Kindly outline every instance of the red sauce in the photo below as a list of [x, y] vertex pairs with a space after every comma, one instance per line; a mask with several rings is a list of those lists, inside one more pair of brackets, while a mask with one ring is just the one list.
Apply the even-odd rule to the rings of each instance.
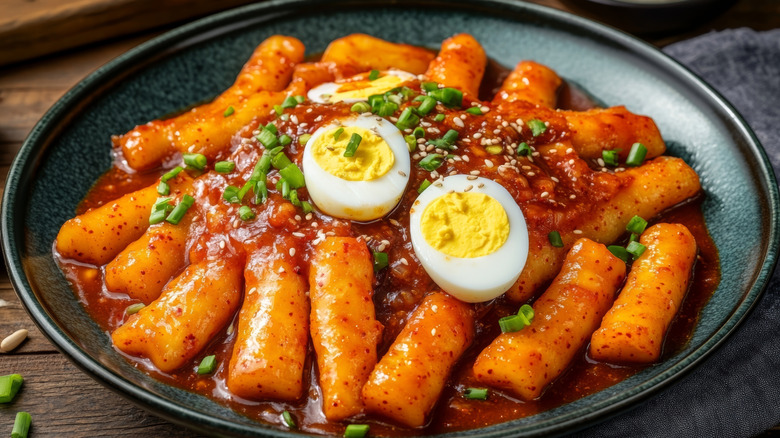
[[[295, 260], [305, 272], [312, 242], [320, 232], [331, 232], [337, 235], [370, 237], [369, 246], [375, 248], [386, 240], [391, 266], [377, 275], [374, 299], [378, 319], [385, 327], [379, 357], [386, 351], [424, 294], [437, 288], [416, 259], [408, 234], [409, 210], [417, 195], [416, 189], [424, 179], [431, 179], [431, 173], [414, 165], [408, 191], [397, 208], [385, 218], [367, 224], [351, 222], [319, 215], [310, 220], [294, 218], [297, 212], [273, 190], [268, 203], [258, 211], [258, 219], [235, 227], [233, 223], [235, 216], [228, 213], [231, 207], [221, 200], [221, 192], [227, 184], [241, 186], [263, 150], [242, 143], [263, 120], [258, 119], [233, 137], [233, 147], [220, 160], [229, 156], [239, 170], [229, 175], [208, 173], [196, 181], [196, 210], [210, 213], [208, 220], [197, 222], [191, 236], [189, 258], [200, 258], [208, 249], [208, 241], [218, 234], [228, 235], [231, 243], [226, 250], [241, 256], [254, 248], [271, 244], [279, 233], [302, 233]], [[465, 388], [483, 386], [472, 377], [471, 369], [476, 355], [499, 334], [497, 319], [517, 311], [517, 305], [501, 298], [474, 306], [478, 316], [476, 340], [456, 366], [427, 427], [414, 433], [432, 434], [475, 428], [533, 415], [573, 401], [615, 384], [641, 370], [643, 366], [618, 366], [595, 362], [587, 357], [585, 348], [566, 372], [537, 400], [522, 401], [494, 389], [487, 401], [466, 400], [461, 395]], [[464, 173], [477, 169], [506, 187], [524, 211], [531, 232], [543, 237], [554, 228], [550, 216], [563, 217], [557, 222], [573, 229], [593, 203], [608, 199], [620, 187], [614, 173], [593, 171], [583, 173], [578, 184], [562, 178], [559, 184], [552, 178], [561, 168], [541, 159], [531, 165], [538, 175], [526, 179], [510, 169], [505, 172], [482, 164], [487, 157], [503, 163], [502, 155], [491, 157], [480, 147], [457, 151], [471, 159], [446, 163], [440, 171]], [[160, 373], [146, 360], [128, 357], [133, 364], [164, 382], [211, 397], [254, 419], [284, 427], [280, 413], [286, 409], [293, 414], [302, 430], [317, 433], [340, 433], [344, 425], [328, 423], [322, 414], [320, 397], [311, 345], [307, 362], [308, 395], [296, 403], [256, 402], [239, 399], [228, 392], [225, 385], [227, 366], [235, 336], [228, 328], [188, 365], [171, 374]], [[700, 311], [715, 290], [720, 278], [717, 249], [707, 232], [698, 198], [666, 212], [653, 220], [682, 223], [692, 231], [701, 250], [690, 290], [667, 336], [663, 356], [668, 357], [683, 348], [689, 340]], [[125, 309], [135, 301], [124, 295], [106, 291], [102, 270], [68, 260], [58, 260], [85, 309], [106, 332], [111, 332], [126, 320]], [[300, 163], [303, 148], [296, 147], [298, 137], [349, 113], [349, 105], [315, 106], [316, 111], [305, 112], [312, 104], [305, 103], [291, 110], [299, 122], [276, 120], [277, 129], [295, 139], [285, 152], [293, 161]], [[99, 180], [78, 209], [82, 212], [152, 183], [162, 172], [130, 175], [115, 167]], [[485, 117], [487, 128], [472, 122], [460, 130], [460, 138], [473, 138], [478, 130], [499, 130], [506, 144], [521, 140], [533, 145], [549, 143], [562, 135], [554, 125], [540, 138], [522, 138], [495, 118]], [[409, 429], [392, 425], [382, 418], [368, 416], [355, 420], [371, 424], [372, 435], [401, 435], [410, 433]], [[584, 109], [593, 105], [586, 96], [572, 87], [566, 87], [562, 96], [561, 107]], [[214, 353], [220, 366], [212, 376], [200, 376], [195, 372], [200, 358]], [[490, 94], [502, 79], [502, 71], [493, 65], [483, 86], [483, 93]], [[432, 126], [444, 133], [452, 126], [434, 122]], [[555, 194], [555, 203], [539, 195], [545, 191]], [[308, 196], [303, 189], [299, 194], [304, 200]], [[569, 200], [569, 194], [577, 194], [577, 200]], [[453, 113], [442, 106], [438, 112]]]

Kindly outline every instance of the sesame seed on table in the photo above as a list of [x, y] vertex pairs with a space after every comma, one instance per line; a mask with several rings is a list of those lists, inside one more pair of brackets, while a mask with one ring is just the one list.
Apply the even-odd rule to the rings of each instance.
[[[0, 353], [0, 375], [23, 373], [25, 380], [23, 388], [13, 403], [0, 406], [0, 433], [8, 434], [17, 411], [31, 412], [33, 420], [32, 437], [51, 436], [85, 437], [90, 436], [140, 437], [145, 436], [190, 437], [200, 436], [146, 412], [90, 378], [58, 352], [38, 330], [25, 312], [14, 293], [4, 267], [0, 273], [0, 340], [20, 329], [29, 330], [29, 338], [11, 353]], [[0, 180], [4, 184], [12, 160], [29, 131], [46, 110], [69, 89], [92, 71], [120, 54], [162, 32], [159, 30], [123, 37], [4, 67], [0, 71]], [[702, 34], [711, 30], [745, 26], [761, 29], [780, 28], [780, 5], [774, 0], [743, 0], [722, 16], [693, 30], [648, 41], [660, 46]], [[495, 155], [492, 160], [485, 159], [485, 165], [506, 168], [518, 168], [518, 164]], [[485, 132], [484, 136], [497, 135], [504, 129], [523, 129], [516, 122], [506, 121]], [[539, 0], [535, 2], [565, 10], [573, 9], [559, 0]], [[547, 150], [534, 152], [534, 157], [571, 152]], [[474, 134], [471, 141], [479, 143], [483, 135]], [[460, 127], [463, 123], [460, 117], [451, 122]], [[419, 151], [420, 157], [433, 151]], [[468, 161], [470, 157], [463, 155], [459, 160]], [[174, 25], [168, 25], [161, 30], [171, 29]], [[531, 171], [523, 166], [521, 171]]]

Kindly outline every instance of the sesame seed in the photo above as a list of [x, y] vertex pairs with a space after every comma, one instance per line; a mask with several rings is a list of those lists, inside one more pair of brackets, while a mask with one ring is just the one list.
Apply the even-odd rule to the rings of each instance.
[[436, 182], [438, 183], [434, 183], [434, 186], [438, 187], [442, 187], [444, 185], [440, 182]]
[[294, 248], [290, 248], [289, 250], [289, 254], [291, 257], [295, 256], [296, 252], [296, 249]]
[[549, 192], [545, 191], [540, 194], [540, 197], [544, 198], [549, 196]]
[[389, 219], [389, 222], [393, 225], [397, 227], [399, 227], [402, 225], [397, 220], [393, 219]]
[[502, 124], [503, 127], [507, 127], [509, 124], [507, 121], [503, 121]]
[[484, 187], [484, 183], [479, 183], [477, 187], [479, 188], [483, 188]]
[[281, 274], [286, 272], [286, 271], [284, 267], [281, 267], [278, 269], [278, 273]]
[[424, 138], [418, 138], [417, 141], [418, 144], [421, 144], [426, 142], [427, 140]]
[[405, 177], [408, 175], [404, 172], [399, 170], [398, 173], [400, 176]]
[[469, 143], [471, 142], [471, 139], [467, 138], [465, 138], [460, 141], [464, 142]]
[[569, 198], [573, 200], [574, 199], [576, 199], [576, 195], [572, 194]]
[[606, 172], [609, 170], [605, 167], [602, 167], [601, 170], [602, 172]]
[[297, 221], [301, 221], [302, 219], [303, 218], [299, 215], [295, 215], [294, 218]]
[[303, 233], [299, 232], [294, 232], [291, 234], [295, 237], [302, 238], [306, 236]]
[[398, 118], [391, 116], [389, 119], [394, 123], [396, 123], [398, 120]]
[[480, 110], [484, 113], [488, 113], [490, 110], [490, 108], [486, 106], [482, 106], [481, 108], [480, 106]]
[[465, 125], [462, 119], [458, 118], [454, 118], [453, 121], [453, 123], [459, 127], [465, 127]]
[[470, 176], [467, 176], [467, 180], [476, 180], [477, 178], [477, 176], [472, 175], [468, 175]]
[[305, 217], [306, 220], [311, 220], [313, 216], [312, 213], [308, 213]]
[[555, 177], [550, 177], [551, 180], [557, 183], [560, 182], [559, 179], [558, 179]]
[[575, 162], [575, 160], [574, 159], [570, 159], [568, 162], [569, 165], [573, 165]]
[[573, 149], [572, 148], [568, 148], [566, 151], [567, 154], [569, 154], [573, 152]]
[[501, 131], [501, 129], [499, 128], [497, 128], [493, 130], [493, 134], [499, 134]]
[[464, 192], [467, 192], [473, 189], [473, 185], [469, 185], [465, 187]]
[[460, 119], [464, 120], [466, 119], [466, 115], [465, 114], [461, 114], [460, 117]]
[[478, 170], [474, 170], [469, 173], [472, 175], [479, 175], [480, 173], [480, 171]]
[[255, 136], [260, 134], [262, 132], [259, 130], [254, 130], [253, 132], [252, 130], [252, 135], [256, 135]]
[[454, 170], [450, 172], [449, 175], [452, 176], [457, 174], [457, 172], [458, 171]]
[[426, 157], [428, 155], [427, 152], [423, 151], [419, 153], [420, 157]]
[[420, 155], [416, 153], [417, 154], [413, 154], [412, 157], [414, 160], [418, 160], [420, 159]]
[[523, 126], [524, 125], [524, 121], [522, 119], [518, 118], [515, 123], [519, 126]]
[[549, 148], [549, 153], [553, 154], [557, 153], [557, 149], [553, 148], [551, 148], [550, 150]]
[[475, 139], [478, 139], [482, 137], [482, 134], [478, 132], [473, 135], [474, 140]]
[[293, 115], [290, 116], [290, 120], [292, 123], [297, 125], [299, 122], [297, 116], [293, 114]]
[[219, 242], [219, 247], [222, 249], [224, 249], [226, 245], [224, 240], [223, 240]]
[[233, 222], [233, 228], [237, 228], [239, 227], [241, 222], [239, 221], [241, 220], [237, 219]]
[[603, 159], [602, 158], [598, 158], [597, 161], [600, 167], [604, 167], [605, 165], [605, 163]]
[[577, 181], [577, 177], [572, 176], [571, 179], [572, 182], [576, 182]]
[[322, 115], [317, 116], [314, 120], [314, 122], [319, 122], [323, 119]]
[[535, 176], [535, 172], [527, 172], [527, 176], [531, 177]]
[[463, 161], [468, 162], [470, 161], [470, 158], [466, 155], [465, 154], [461, 156], [463, 160]]
[[430, 152], [434, 150], [435, 148], [435, 146], [433, 145], [428, 145], [425, 149], [426, 152]]
[[304, 128], [309, 125], [308, 124], [308, 123], [300, 123], [299, 126], [300, 128]]
[[408, 266], [409, 264], [409, 263], [406, 258], [401, 258], [399, 261], [400, 263]]
[[583, 233], [582, 230], [576, 229], [574, 230], [573, 231], [574, 234], [578, 234], [578, 235]]
[[312, 108], [308, 108], [306, 111], [306, 113], [310, 113], [314, 110]]
[[315, 221], [311, 223], [311, 226], [315, 228], [319, 227], [318, 226], [318, 223]]
[[491, 160], [487, 159], [485, 159], [484, 162], [485, 166], [489, 168], [491, 168], [495, 165], [494, 164]]

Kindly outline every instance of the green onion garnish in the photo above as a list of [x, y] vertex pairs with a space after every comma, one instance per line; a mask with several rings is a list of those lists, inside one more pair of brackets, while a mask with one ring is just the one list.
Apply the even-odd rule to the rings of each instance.
[[293, 96], [297, 102], [299, 104], [304, 102], [305, 101], [305, 97], [301, 95], [295, 95], [297, 96]]
[[8, 403], [13, 400], [21, 387], [24, 379], [20, 374], [12, 374], [0, 377], [0, 403]]
[[428, 171], [433, 171], [442, 165], [444, 158], [442, 155], [435, 153], [429, 154], [418, 163], [420, 167]]
[[424, 137], [425, 133], [425, 131], [422, 127], [418, 127], [414, 129], [413, 134], [415, 138], [420, 138]]
[[564, 246], [560, 233], [557, 231], [550, 231], [552, 232], [548, 233], [548, 237], [550, 244], [554, 247], [562, 247]]
[[639, 235], [635, 233], [631, 233], [630, 237], [629, 238], [629, 242], [638, 242], [639, 240]]
[[532, 151], [530, 147], [527, 143], [523, 142], [521, 143], [520, 143], [517, 149], [517, 155], [522, 156], [527, 156], [531, 155]]
[[214, 372], [216, 367], [216, 359], [215, 355], [211, 355], [203, 358], [197, 369], [197, 374], [201, 375], [210, 374]]
[[457, 131], [453, 129], [449, 129], [442, 138], [444, 140], [448, 143], [450, 144], [454, 144], [457, 139], [459, 135], [458, 131]]
[[298, 199], [297, 190], [291, 190], [289, 194], [289, 199], [292, 205], [296, 206], [297, 207], [301, 207], [301, 201]]
[[432, 184], [429, 180], [424, 180], [420, 185], [417, 191], [418, 191], [418, 194], [420, 194]]
[[476, 106], [473, 106], [465, 110], [468, 113], [474, 115], [483, 115], [483, 113], [480, 108]]
[[605, 164], [612, 166], [619, 166], [619, 150], [603, 150], [602, 153], [602, 158]]
[[421, 89], [427, 92], [433, 91], [438, 89], [438, 83], [431, 81], [426, 81], [421, 84]]
[[429, 91], [428, 95], [448, 106], [460, 107], [462, 104], [463, 94], [460, 90], [453, 88], [444, 88], [438, 89]]
[[171, 198], [158, 198], [154, 205], [153, 205], [149, 220], [150, 226], [164, 221], [166, 216], [171, 209], [175, 208], [170, 204]]
[[639, 143], [634, 143], [631, 148], [626, 161], [626, 165], [634, 167], [641, 165], [644, 160], [647, 153], [647, 148], [643, 144]]
[[171, 212], [166, 218], [166, 221], [175, 225], [179, 223], [186, 213], [189, 208], [193, 205], [195, 200], [191, 195], [185, 194], [182, 198], [178, 205], [175, 206]]
[[438, 114], [434, 117], [434, 121], [439, 122], [444, 121], [446, 116], [443, 114]]
[[484, 388], [467, 388], [463, 394], [464, 398], [474, 400], [486, 400], [488, 395], [488, 389]]
[[284, 134], [280, 136], [279, 137], [279, 144], [283, 146], [284, 146], [288, 145], [292, 143], [292, 138], [288, 135]]
[[222, 196], [224, 200], [230, 203], [234, 203], [236, 204], [242, 202], [238, 195], [240, 190], [236, 187], [231, 185], [228, 185], [223, 192]]
[[261, 178], [256, 180], [252, 180], [255, 184], [253, 189], [255, 196], [254, 200], [255, 204], [264, 204], [268, 197], [267, 185], [266, 180], [266, 175], [262, 173]]
[[224, 112], [223, 115], [224, 117], [228, 117], [232, 115], [235, 111], [233, 106], [229, 106]]
[[437, 103], [436, 99], [430, 96], [425, 96], [422, 100], [422, 102], [417, 109], [417, 112], [421, 115], [426, 115], [435, 108]]
[[313, 207], [312, 206], [309, 202], [305, 201], [301, 201], [301, 207], [303, 210], [304, 214], [307, 214], [312, 212], [313, 211]]
[[379, 78], [379, 76], [380, 72], [377, 70], [371, 70], [369, 74], [368, 79], [371, 81], [373, 81]]
[[533, 137], [536, 137], [544, 133], [547, 129], [546, 124], [540, 120], [536, 119], [533, 119], [529, 121], [528, 120], [527, 124], [531, 130]]
[[626, 230], [633, 233], [640, 234], [644, 232], [648, 224], [644, 219], [636, 215], [631, 218], [626, 227]]
[[290, 195], [290, 187], [289, 182], [281, 178], [277, 184], [277, 191], [279, 191], [284, 199], [289, 199]]
[[291, 164], [284, 168], [279, 171], [281, 177], [289, 183], [291, 188], [296, 189], [300, 188], [305, 187], [305, 181], [304, 176], [301, 170], [295, 163], [291, 163]]
[[270, 132], [275, 135], [278, 133], [278, 128], [272, 123], [270, 123], [262, 129]]
[[202, 154], [191, 154], [183, 154], [183, 160], [186, 165], [195, 169], [200, 170], [204, 170], [207, 164], [207, 158]]
[[361, 141], [362, 141], [362, 137], [357, 133], [353, 133], [348, 143], [345, 151], [343, 155], [345, 157], [353, 157], [355, 154]]
[[278, 116], [282, 116], [284, 113], [284, 107], [283, 109], [281, 105], [274, 105], [273, 107], [274, 111], [277, 115]]
[[11, 438], [27, 438], [28, 436], [29, 429], [31, 425], [31, 415], [26, 412], [18, 412], [16, 416], [11, 435]]
[[280, 170], [292, 164], [292, 162], [284, 153], [280, 152], [271, 157], [271, 164], [275, 169]]
[[345, 128], [341, 127], [337, 129], [333, 135], [334, 140], [336, 140], [336, 142], [344, 131], [344, 129]]
[[254, 181], [248, 180], [250, 181], [245, 182], [245, 183], [239, 191], [238, 190], [237, 196], [239, 203], [243, 201], [244, 196], [252, 189], [254, 185]]
[[409, 152], [411, 152], [415, 150], [417, 145], [416, 138], [411, 134], [404, 136], [404, 139], [407, 145]]
[[507, 333], [519, 331], [530, 325], [533, 319], [534, 315], [533, 309], [527, 305], [523, 305], [515, 315], [509, 315], [498, 320], [502, 333]]
[[215, 163], [214, 170], [219, 173], [223, 173], [223, 174], [232, 172], [235, 168], [235, 163], [231, 161], [222, 161]]
[[249, 206], [243, 205], [239, 208], [239, 214], [240, 218], [244, 221], [248, 221], [254, 219], [256, 216], [252, 209]]
[[162, 196], [167, 196], [170, 192], [170, 187], [166, 182], [162, 181], [161, 180], [157, 187], [157, 193]]
[[132, 305], [131, 305], [126, 308], [125, 313], [128, 315], [132, 315], [137, 313], [146, 306], [142, 303], [136, 303]]
[[354, 112], [362, 113], [371, 111], [371, 107], [368, 103], [364, 102], [360, 101], [362, 102], [357, 102], [353, 104], [350, 110]]
[[387, 267], [389, 263], [388, 258], [388, 254], [383, 252], [373, 252], [373, 263], [374, 271], [377, 272], [386, 267]]
[[389, 102], [382, 102], [378, 107], [376, 111], [375, 111], [378, 116], [385, 117], [390, 116], [397, 111], [399, 107], [396, 103], [388, 101]]
[[362, 438], [366, 436], [369, 430], [369, 425], [359, 424], [351, 424], [346, 427], [344, 434], [344, 438]]
[[285, 423], [288, 428], [292, 429], [296, 428], [296, 424], [290, 412], [285, 410], [282, 414], [282, 417]]
[[646, 246], [638, 242], [629, 242], [629, 243], [626, 248], [626, 251], [634, 256], [634, 260], [635, 259], [639, 257], [643, 254], [646, 249]]
[[258, 180], [262, 174], [267, 174], [270, 169], [272, 157], [280, 153], [284, 148], [280, 146], [273, 149], [266, 149], [257, 164], [256, 164], [250, 177], [250, 180]]
[[419, 123], [419, 117], [414, 114], [411, 107], [408, 107], [403, 110], [398, 119], [396, 125], [398, 129], [403, 130], [411, 128], [415, 126]]
[[299, 102], [298, 102], [296, 98], [292, 96], [288, 96], [283, 102], [280, 106], [285, 109], [290, 108], [295, 108]]
[[630, 255], [624, 247], [616, 245], [612, 245], [607, 247], [607, 248], [613, 255], [627, 263], [629, 261]]
[[[263, 129], [256, 137], [257, 140], [264, 145], [266, 149], [271, 149], [277, 146], [278, 142], [278, 138], [276, 136], [271, 130]], [[275, 126], [270, 124], [269, 124], [269, 126]]]
[[179, 166], [177, 166], [169, 171], [162, 175], [161, 180], [161, 181], [166, 182], [175, 177], [183, 170], [183, 168]]
[[525, 304], [520, 307], [520, 308], [517, 314], [526, 318], [528, 322], [527, 325], [530, 325], [534, 318], [534, 312], [533, 308], [529, 305]]
[[307, 133], [308, 134], [304, 134], [298, 137], [299, 143], [303, 146], [305, 146], [307, 144], [311, 137], [311, 135]]

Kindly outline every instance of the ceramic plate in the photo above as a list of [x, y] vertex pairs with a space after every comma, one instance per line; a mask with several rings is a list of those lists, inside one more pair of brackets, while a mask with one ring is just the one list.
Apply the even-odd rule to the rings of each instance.
[[228, 86], [256, 45], [268, 36], [279, 32], [301, 38], [310, 54], [322, 51], [331, 40], [355, 32], [369, 33], [385, 39], [433, 47], [456, 32], [471, 32], [484, 46], [489, 56], [510, 68], [523, 58], [546, 64], [608, 105], [625, 104], [631, 111], [653, 116], [669, 144], [669, 154], [684, 158], [700, 174], [706, 197], [703, 205], [706, 221], [721, 254], [722, 282], [702, 313], [689, 345], [673, 357], [603, 391], [538, 415], [456, 435], [513, 436], [560, 432], [590, 424], [639, 402], [700, 362], [745, 318], [765, 287], [775, 261], [778, 243], [778, 193], [772, 170], [756, 138], [733, 108], [697, 77], [655, 49], [627, 35], [565, 13], [515, 1], [427, 1], [292, 1], [268, 1], [212, 16], [177, 29], [128, 52], [96, 71], [66, 94], [33, 129], [10, 170], [3, 199], [2, 220], [3, 247], [12, 281], [34, 321], [61, 351], [93, 377], [160, 416], [210, 433], [280, 437], [293, 435], [256, 423], [209, 399], [156, 381], [132, 366], [111, 347], [109, 338], [84, 312], [52, 258], [52, 243], [61, 224], [71, 216], [94, 181], [111, 166], [110, 136], [197, 102], [209, 99]]

